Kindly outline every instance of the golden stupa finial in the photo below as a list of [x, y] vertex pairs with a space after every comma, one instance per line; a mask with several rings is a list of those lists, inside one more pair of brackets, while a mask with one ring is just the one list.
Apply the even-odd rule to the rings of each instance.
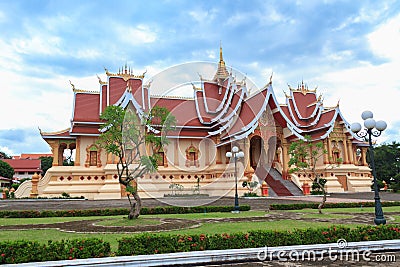
[[223, 60], [223, 52], [222, 47], [222, 43], [220, 40], [220, 50], [219, 57], [221, 63]]

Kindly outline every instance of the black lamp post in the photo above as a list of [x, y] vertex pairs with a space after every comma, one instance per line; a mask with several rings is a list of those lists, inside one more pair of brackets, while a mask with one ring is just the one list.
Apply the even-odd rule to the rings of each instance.
[[235, 196], [234, 211], [232, 212], [239, 213], [239, 202], [238, 198], [237, 179], [237, 162], [238, 158], [242, 158], [244, 157], [244, 153], [243, 151], [239, 151], [239, 147], [236, 146], [232, 147], [232, 152], [226, 152], [226, 157], [230, 158], [233, 157], [234, 157], [235, 169]]
[[353, 123], [351, 126], [351, 131], [355, 133], [358, 136], [362, 138], [369, 143], [369, 152], [373, 177], [375, 197], [374, 196], [375, 202], [375, 217], [374, 221], [376, 225], [386, 224], [386, 220], [385, 220], [380, 200], [378, 184], [377, 183], [376, 172], [374, 158], [374, 154], [372, 142], [372, 136], [379, 137], [384, 130], [386, 129], [387, 125], [385, 121], [375, 121], [373, 118], [373, 113], [370, 111], [364, 111], [361, 116], [364, 121], [364, 125], [365, 129], [362, 129], [361, 123]]

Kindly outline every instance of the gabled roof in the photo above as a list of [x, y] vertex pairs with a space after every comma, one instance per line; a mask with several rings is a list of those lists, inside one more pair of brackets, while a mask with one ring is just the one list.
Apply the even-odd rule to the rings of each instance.
[[8, 163], [14, 170], [16, 172], [37, 172], [41, 171], [41, 160], [39, 159], [1, 159], [1, 161]]

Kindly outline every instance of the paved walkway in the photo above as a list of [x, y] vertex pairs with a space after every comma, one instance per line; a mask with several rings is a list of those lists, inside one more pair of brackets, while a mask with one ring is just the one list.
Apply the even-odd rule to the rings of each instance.
[[[128, 204], [126, 199], [118, 200], [56, 200], [52, 199], [46, 200], [0, 200], [0, 210], [60, 210], [83, 209], [119, 208], [127, 208]], [[218, 206], [233, 205], [235, 200], [231, 197], [216, 198], [211, 197], [207, 198], [172, 198], [150, 199], [143, 199], [143, 207], [149, 207], [170, 205], [183, 206], [197, 206], [201, 205], [212, 206]], [[270, 204], [280, 204], [301, 203], [320, 202], [322, 197], [316, 196], [300, 196], [298, 197], [271, 197], [255, 199], [246, 199], [240, 198], [238, 203], [250, 205], [253, 210], [266, 210]], [[374, 192], [366, 192], [364, 193], [333, 193], [327, 198], [327, 202], [357, 202], [374, 201]], [[381, 201], [400, 201], [400, 194], [385, 192], [381, 192]]]

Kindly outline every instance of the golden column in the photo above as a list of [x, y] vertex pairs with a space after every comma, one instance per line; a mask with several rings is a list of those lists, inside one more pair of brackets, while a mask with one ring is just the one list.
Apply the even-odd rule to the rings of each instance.
[[344, 155], [344, 162], [342, 163], [346, 164], [349, 164], [349, 158], [347, 146], [347, 142], [346, 138], [343, 139]]

